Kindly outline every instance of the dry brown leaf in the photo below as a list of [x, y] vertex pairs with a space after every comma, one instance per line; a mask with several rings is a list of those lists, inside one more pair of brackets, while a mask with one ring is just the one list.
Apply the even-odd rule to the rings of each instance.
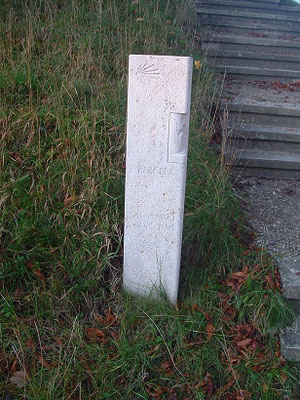
[[271, 289], [275, 289], [276, 286], [274, 280], [272, 279], [274, 278], [268, 275], [265, 276], [265, 277], [269, 285], [269, 286]]
[[45, 360], [43, 356], [41, 355], [40, 354], [38, 358], [40, 365], [41, 363], [42, 367], [47, 368], [45, 369], [49, 369], [51, 368], [51, 364]]
[[147, 351], [147, 354], [150, 355], [154, 354], [158, 349], [160, 346], [160, 344], [157, 345], [153, 348], [151, 350]]
[[63, 338], [59, 337], [58, 337], [56, 338], [55, 339], [55, 343], [59, 346], [63, 346]]
[[112, 324], [114, 323], [116, 318], [112, 315], [110, 308], [106, 313], [106, 321], [108, 324]]
[[40, 268], [35, 268], [33, 262], [27, 261], [26, 265], [28, 269], [30, 269], [32, 273], [44, 283], [46, 282], [46, 279], [42, 272]]
[[240, 347], [245, 347], [252, 343], [253, 339], [249, 338], [247, 338], [242, 340], [241, 340], [237, 342], [237, 345]]
[[65, 207], [70, 206], [74, 201], [75, 199], [76, 198], [71, 196], [66, 198], [65, 197], [64, 204]]
[[33, 340], [31, 338], [27, 340], [25, 344], [26, 348], [29, 349], [34, 349], [36, 346]]
[[112, 330], [110, 333], [110, 335], [113, 339], [118, 340], [119, 340], [120, 337], [118, 333]]
[[200, 384], [201, 387], [203, 391], [207, 396], [207, 398], [211, 398], [213, 393], [213, 385], [211, 373], [207, 372], [203, 380]]
[[93, 342], [103, 342], [104, 338], [104, 333], [101, 329], [97, 328], [87, 328], [86, 331], [88, 338]]
[[44, 283], [46, 282], [46, 278], [45, 277], [42, 273], [40, 268], [36, 268], [38, 269], [35, 269], [32, 271], [34, 275], [38, 278]]
[[173, 368], [173, 364], [170, 361], [166, 360], [161, 363], [161, 367], [165, 372], [167, 376], [171, 376], [174, 375], [175, 372]]
[[232, 277], [236, 279], [240, 282], [245, 282], [245, 281], [248, 277], [249, 275], [249, 271], [247, 267], [245, 267], [241, 270], [243, 271], [239, 271], [232, 274]]
[[166, 370], [165, 371], [171, 368], [172, 368], [172, 363], [170, 361], [166, 360], [162, 362], [161, 365], [162, 369]]
[[26, 382], [26, 375], [24, 370], [19, 370], [21, 371], [15, 371], [14, 373], [9, 380], [12, 384], [15, 384], [18, 388], [22, 388], [25, 386]]
[[153, 398], [156, 398], [162, 395], [163, 393], [164, 392], [160, 389], [156, 388], [153, 386], [149, 384], [147, 384], [146, 389], [147, 393]]
[[239, 324], [237, 328], [239, 340], [245, 339], [246, 338], [252, 333], [253, 327], [251, 325]]
[[201, 307], [199, 305], [195, 304], [193, 304], [192, 307], [192, 309], [198, 311], [202, 311]]
[[207, 336], [207, 340], [209, 340], [212, 336], [214, 332], [215, 329], [213, 325], [214, 324], [208, 323], [206, 327]]
[[99, 324], [104, 325], [106, 324], [106, 320], [101, 316], [97, 314], [95, 314], [94, 316], [95, 322], [96, 320]]

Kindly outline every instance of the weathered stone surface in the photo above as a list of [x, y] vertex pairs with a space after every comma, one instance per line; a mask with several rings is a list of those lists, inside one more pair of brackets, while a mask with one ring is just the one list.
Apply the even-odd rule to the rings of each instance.
[[296, 319], [296, 320], [292, 326], [285, 329], [285, 331], [281, 336], [281, 351], [283, 356], [287, 359], [293, 361], [300, 362], [300, 317], [299, 315]]
[[[236, 28], [230, 31], [235, 32], [239, 32], [243, 33], [248, 32], [256, 32], [268, 34], [270, 31], [274, 35], [282, 36], [282, 34], [288, 33], [292, 34], [299, 33], [300, 29], [300, 25], [299, 22], [294, 22], [284, 21], [284, 24], [281, 20], [260, 18], [260, 16], [252, 17], [248, 17], [243, 14], [245, 13], [236, 13], [235, 16], [221, 15], [215, 15], [214, 13], [206, 14], [199, 14], [198, 16], [200, 20], [212, 29], [219, 30], [219, 27], [223, 28], [228, 27]], [[203, 10], [199, 9], [198, 11], [199, 13]]]
[[300, 300], [300, 259], [295, 260], [291, 259], [283, 259], [278, 261], [280, 274], [281, 275], [283, 294], [285, 298]]
[[299, 314], [300, 316], [300, 299], [289, 299], [289, 303], [291, 307], [295, 314]]
[[[245, 160], [242, 167], [236, 165], [232, 171], [232, 175], [240, 177], [251, 177], [264, 178], [274, 180], [300, 180], [300, 172], [296, 170], [284, 169], [285, 170], [279, 169], [272, 169], [268, 167], [248, 167], [247, 165], [243, 165], [249, 160]], [[243, 159], [240, 159], [241, 164]]]
[[269, 54], [276, 53], [298, 56], [300, 55], [300, 41], [289, 41], [284, 39], [262, 38], [256, 38], [246, 35], [221, 32], [219, 33], [209, 34], [203, 39], [202, 48], [205, 50], [218, 50], [227, 52], [231, 51], [240, 52], [260, 52], [262, 51]]
[[300, 108], [298, 108], [275, 106], [252, 104], [247, 104], [247, 98], [243, 104], [239, 98], [237, 102], [230, 102], [225, 106], [221, 106], [222, 110], [228, 110], [229, 116], [229, 120], [233, 123], [252, 124], [274, 126], [281, 126], [284, 128], [300, 128]]
[[264, 69], [253, 67], [243, 66], [239, 66], [219, 65], [215, 68], [221, 72], [230, 75], [231, 79], [240, 80], [253, 81], [262, 80], [270, 82], [273, 82], [279, 79], [281, 82], [288, 83], [294, 83], [300, 81], [300, 71], [296, 71], [279, 69], [274, 69], [264, 68]]
[[256, 12], [260, 16], [264, 13], [271, 13], [275, 15], [300, 15], [300, 8], [297, 6], [289, 6], [281, 5], [277, 7], [274, 7], [274, 4], [270, 3], [262, 2], [244, 1], [240, 2], [235, 0], [199, 0], [195, 3], [201, 7], [209, 7], [210, 9], [225, 10], [241, 10], [245, 11]]
[[252, 53], [247, 51], [243, 52], [239, 52], [231, 51], [225, 52], [217, 50], [209, 50], [206, 52], [207, 56], [211, 58], [211, 62], [213, 66], [223, 65], [232, 66], [238, 66], [273, 69], [285, 70], [300, 71], [300, 56], [287, 55], [283, 54], [270, 54], [262, 52]]
[[177, 299], [181, 250], [186, 170], [192, 67], [192, 59], [187, 57], [131, 55], [129, 65], [126, 170], [124, 255], [124, 289], [136, 294], [157, 297], [160, 291], [164, 292], [173, 304]]
[[275, 14], [270, 12], [265, 12], [262, 17], [262, 12], [260, 15], [256, 12], [250, 11], [243, 11], [232, 9], [234, 10], [224, 10], [212, 9], [197, 7], [195, 12], [207, 15], [213, 15], [233, 17], [254, 18], [257, 22], [261, 19], [268, 20], [274, 20], [279, 21], [282, 23], [289, 22], [300, 23], [300, 16], [295, 16], [291, 13], [290, 15]]

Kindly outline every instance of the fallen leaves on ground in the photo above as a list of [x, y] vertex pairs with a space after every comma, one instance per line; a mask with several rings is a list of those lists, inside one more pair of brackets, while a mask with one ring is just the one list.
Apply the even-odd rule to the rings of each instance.
[[153, 354], [159, 349], [160, 345], [160, 344], [156, 345], [155, 347], [148, 351], [147, 352], [148, 355], [152, 355]]
[[244, 268], [240, 271], [236, 272], [231, 275], [231, 278], [227, 279], [226, 283], [228, 287], [232, 287], [234, 291], [238, 291], [241, 287], [246, 281], [249, 276], [249, 271], [248, 267], [242, 267]]
[[27, 268], [39, 279], [44, 283], [46, 282], [46, 279], [42, 272], [40, 268], [36, 268], [33, 262], [28, 261], [26, 264]]
[[175, 373], [173, 364], [170, 361], [166, 360], [161, 363], [161, 368], [164, 372], [166, 375], [167, 376], [171, 376], [175, 374], [173, 373]]
[[208, 323], [206, 327], [207, 336], [207, 340], [208, 340], [212, 337], [215, 330], [215, 329], [212, 323]]
[[24, 370], [18, 370], [17, 372], [16, 370], [10, 378], [9, 381], [13, 384], [15, 384], [18, 388], [22, 388], [25, 386], [26, 382], [26, 374]]
[[208, 399], [212, 397], [214, 389], [213, 384], [211, 373], [207, 372], [203, 380], [200, 384], [200, 386], [202, 389], [204, 393]]
[[105, 336], [103, 331], [101, 329], [94, 327], [90, 327], [92, 328], [86, 328], [86, 333], [89, 341], [92, 342], [99, 342], [103, 343], [105, 341], [104, 336]]

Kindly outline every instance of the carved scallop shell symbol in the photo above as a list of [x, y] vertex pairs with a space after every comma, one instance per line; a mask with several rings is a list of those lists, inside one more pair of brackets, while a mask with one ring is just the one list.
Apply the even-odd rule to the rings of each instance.
[[159, 79], [160, 75], [160, 71], [158, 68], [157, 69], [153, 63], [149, 65], [147, 60], [143, 65], [140, 65], [137, 69], [136, 74], [139, 80], [140, 79], [146, 77], [153, 79]]

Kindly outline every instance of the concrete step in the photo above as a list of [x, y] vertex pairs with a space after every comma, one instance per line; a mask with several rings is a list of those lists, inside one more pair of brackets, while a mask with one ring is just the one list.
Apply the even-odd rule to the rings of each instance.
[[207, 50], [206, 55], [210, 60], [210, 64], [218, 66], [219, 65], [235, 66], [246, 67], [272, 69], [300, 71], [300, 56], [294, 56], [274, 54], [267, 54], [263, 52], [259, 53], [251, 52], [241, 52], [229, 51], [225, 52], [217, 50]]
[[202, 48], [206, 50], [234, 51], [239, 52], [264, 52], [267, 54], [275, 54], [277, 53], [282, 55], [299, 56], [300, 54], [300, 42], [277, 39], [254, 38], [240, 35], [226, 34], [211, 34], [203, 37]]
[[[280, 0], [252, 0], [255, 4], [264, 3], [268, 3], [275, 4], [279, 5], [280, 4]], [[244, 2], [244, 0], [234, 0], [237, 2]]]
[[[252, 0], [253, 3], [259, 6], [261, 4], [267, 4], [278, 5], [280, 4], [280, 0]], [[235, 0], [235, 3], [243, 3], [246, 1], [244, 0]], [[196, 2], [202, 2], [197, 0]]]
[[261, 13], [254, 11], [234, 10], [228, 9], [230, 10], [215, 9], [207, 8], [199, 6], [196, 6], [196, 13], [200, 15], [205, 15], [234, 17], [238, 17], [246, 19], [252, 19], [258, 23], [264, 23], [268, 21], [287, 22], [291, 22], [299, 24], [300, 22], [300, 16], [295, 15], [291, 13], [292, 14], [286, 15], [278, 14], [271, 12]]
[[202, 24], [212, 27], [220, 28], [225, 27], [231, 29], [228, 31], [237, 32], [245, 32], [262, 33], [267, 34], [271, 31], [274, 35], [287, 34], [296, 34], [300, 32], [300, 23], [296, 22], [284, 21], [283, 24], [281, 20], [271, 19], [260, 19], [256, 16], [252, 17], [246, 17], [238, 12], [234, 16], [203, 12], [198, 14], [198, 18]]
[[225, 19], [221, 20], [219, 19], [215, 19], [212, 21], [208, 18], [201, 18], [202, 22], [210, 32], [217, 33], [215, 32], [220, 32], [236, 34], [248, 35], [250, 37], [263, 37], [267, 38], [271, 35], [274, 39], [280, 39], [283, 37], [289, 37], [294, 39], [297, 35], [300, 39], [300, 32], [297, 32], [297, 28], [294, 29], [293, 27], [289, 28], [289, 26], [282, 23], [278, 25], [278, 30], [276, 24], [253, 24], [237, 22], [230, 20], [230, 23]]
[[249, 168], [262, 168], [290, 170], [298, 171], [300, 176], [300, 155], [292, 154], [288, 154], [285, 152], [266, 152], [254, 150], [240, 149], [242, 150], [234, 150], [234, 153], [228, 154], [227, 157], [232, 157], [235, 166], [246, 166]]
[[225, 154], [226, 162], [233, 167], [232, 174], [242, 176], [251, 176], [267, 178], [271, 179], [296, 180], [300, 179], [300, 155], [291, 155], [281, 152], [266, 152], [250, 150], [237, 150], [239, 151], [229, 152]]
[[252, 12], [262, 13], [271, 12], [275, 14], [300, 16], [300, 6], [285, 6], [283, 5], [275, 6], [271, 3], [262, 3], [264, 2], [257, 3], [246, 1], [241, 2], [233, 0], [197, 0], [196, 4], [199, 8], [203, 8], [223, 10], [240, 10]]
[[224, 103], [221, 107], [222, 110], [228, 111], [230, 122], [236, 124], [242, 123], [247, 125], [252, 124], [258, 125], [279, 126], [287, 128], [295, 128], [300, 129], [300, 108], [280, 107], [265, 105], [245, 104], [230, 102], [232, 103]]
[[300, 155], [300, 129], [287, 129], [283, 127], [275, 127], [263, 125], [239, 125], [235, 126], [229, 125], [228, 128], [229, 136], [228, 142], [234, 149], [260, 150], [264, 152], [286, 152]]
[[[291, 180], [300, 180], [300, 175], [299, 171], [294, 170], [278, 169], [271, 169], [267, 167], [263, 168], [259, 167], [259, 168], [243, 166], [235, 166], [231, 171], [231, 175], [242, 177], [253, 177], [270, 179]], [[230, 164], [230, 162], [227, 163]]]
[[300, 314], [300, 259], [283, 259], [278, 261], [279, 271], [280, 273], [282, 285], [283, 296], [289, 300], [291, 305], [294, 310], [295, 314]]
[[247, 81], [256, 80], [273, 81], [280, 80], [280, 82], [293, 83], [300, 81], [300, 71], [285, 70], [279, 69], [257, 68], [245, 66], [218, 65], [216, 68], [223, 74], [230, 75], [231, 78], [241, 80]]
[[[261, 4], [259, 3], [268, 4], [272, 4], [276, 5], [275, 4], [279, 5], [280, 4], [280, 0], [251, 0], [256, 4]], [[234, 0], [237, 2], [243, 3], [246, 0]]]
[[291, 361], [300, 362], [300, 314], [296, 319], [294, 323], [291, 327], [286, 328], [284, 332], [281, 336], [281, 352], [284, 358]]

